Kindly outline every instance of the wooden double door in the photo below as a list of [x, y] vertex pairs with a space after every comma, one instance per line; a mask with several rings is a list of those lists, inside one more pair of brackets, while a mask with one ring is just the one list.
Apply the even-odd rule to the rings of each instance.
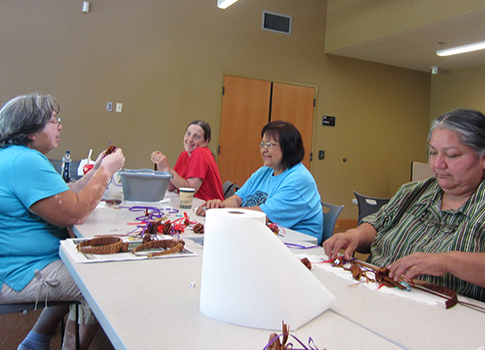
[[219, 147], [218, 164], [223, 184], [228, 180], [240, 185], [244, 184], [251, 174], [263, 165], [258, 144], [261, 142], [261, 129], [269, 122], [275, 120], [282, 120], [292, 123], [301, 133], [305, 149], [305, 157], [302, 163], [310, 170], [311, 151], [313, 127], [315, 88], [293, 85], [226, 75], [224, 81]]

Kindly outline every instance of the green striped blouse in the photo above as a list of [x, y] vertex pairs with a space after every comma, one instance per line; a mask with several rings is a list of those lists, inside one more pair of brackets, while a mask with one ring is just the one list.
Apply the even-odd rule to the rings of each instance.
[[[378, 266], [387, 266], [397, 260], [414, 252], [420, 252], [437, 253], [453, 251], [472, 252], [485, 252], [485, 238], [484, 234], [485, 226], [485, 180], [481, 183], [477, 190], [459, 209], [441, 211], [441, 199], [443, 191], [434, 177], [426, 180], [403, 185], [387, 204], [377, 212], [364, 218], [363, 222], [371, 224], [378, 232], [371, 246], [371, 262]], [[460, 294], [480, 300], [485, 302], [485, 289], [455, 277], [448, 273], [443, 276], [422, 275], [420, 279], [453, 289]]]

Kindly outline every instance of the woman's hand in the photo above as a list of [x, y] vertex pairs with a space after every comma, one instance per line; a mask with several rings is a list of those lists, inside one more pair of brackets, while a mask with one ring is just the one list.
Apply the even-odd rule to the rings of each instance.
[[335, 259], [341, 249], [345, 249], [344, 258], [348, 260], [356, 249], [358, 244], [357, 234], [352, 235], [352, 229], [342, 233], [337, 233], [333, 235], [322, 244], [326, 255], [331, 259]]
[[105, 156], [105, 154], [106, 150], [105, 150], [101, 152], [98, 156], [93, 167], [94, 171], [95, 171], [100, 167], [102, 160]]
[[[93, 167], [94, 171], [95, 171], [100, 167], [103, 160], [107, 155], [106, 153], [108, 149], [106, 149], [100, 153], [97, 158]], [[111, 153], [115, 153], [117, 149], [117, 147], [114, 152]], [[123, 163], [124, 165], [124, 162]]]
[[125, 158], [122, 152], [122, 148], [116, 148], [116, 150], [112, 153], [101, 158], [101, 166], [103, 167], [110, 177], [122, 168], [125, 162]]
[[65, 227], [83, 223], [94, 209], [101, 199], [105, 191], [107, 185], [113, 174], [119, 170], [124, 165], [125, 159], [123, 155], [122, 150], [118, 148], [114, 153], [97, 159], [100, 163], [99, 167], [96, 171], [90, 170], [84, 177], [72, 184], [71, 191], [64, 191], [53, 196], [42, 199], [31, 205], [30, 211], [41, 217], [48, 222], [59, 227]]
[[242, 200], [239, 196], [235, 195], [233, 195], [223, 201], [219, 199], [215, 199], [206, 201], [206, 202], [197, 208], [196, 213], [198, 215], [205, 216], [205, 212], [207, 209], [222, 208], [232, 208], [241, 207]]
[[475, 253], [455, 251], [441, 253], [414, 253], [400, 259], [388, 266], [390, 272], [389, 276], [397, 281], [404, 273], [404, 281], [408, 282], [412, 279], [421, 275], [426, 274], [436, 276], [441, 276], [448, 273], [458, 278], [479, 286], [485, 289], [485, 275], [483, 272], [485, 268], [485, 253]]
[[393, 280], [398, 281], [400, 277], [404, 275], [404, 280], [406, 283], [410, 281], [414, 278], [424, 274], [436, 276], [441, 276], [448, 272], [447, 269], [447, 261], [445, 253], [428, 253], [416, 252], [400, 259], [388, 266], [389, 272], [389, 277], [393, 278]]
[[197, 215], [204, 216], [207, 209], [218, 208], [224, 208], [226, 207], [226, 203], [225, 205], [224, 201], [217, 199], [213, 199], [215, 200], [211, 200], [207, 201], [197, 208], [196, 213]]
[[353, 229], [351, 229], [343, 233], [339, 233], [335, 234], [325, 241], [322, 245], [324, 247], [325, 253], [330, 259], [335, 259], [341, 249], [345, 249], [344, 256], [345, 259], [349, 259], [354, 251], [357, 251], [363, 253], [368, 253], [372, 242], [377, 234], [376, 229], [371, 225], [367, 223], [364, 223]]
[[106, 150], [100, 153], [96, 159], [94, 167], [87, 172], [82, 178], [77, 181], [68, 184], [70, 189], [77, 193], [83, 189], [102, 165], [103, 167], [109, 177], [110, 177], [121, 168], [123, 167], [125, 160], [121, 149], [116, 149], [115, 152], [109, 155], [106, 155]]
[[169, 172], [170, 170], [170, 165], [169, 165], [167, 157], [159, 151], [156, 151], [151, 154], [151, 161], [155, 164], [156, 164], [159, 171]]

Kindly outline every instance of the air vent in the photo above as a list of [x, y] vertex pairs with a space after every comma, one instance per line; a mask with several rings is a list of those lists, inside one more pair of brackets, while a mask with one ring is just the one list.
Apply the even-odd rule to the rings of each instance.
[[262, 29], [286, 34], [291, 35], [291, 27], [292, 17], [275, 13], [267, 12], [268, 11], [263, 11]]

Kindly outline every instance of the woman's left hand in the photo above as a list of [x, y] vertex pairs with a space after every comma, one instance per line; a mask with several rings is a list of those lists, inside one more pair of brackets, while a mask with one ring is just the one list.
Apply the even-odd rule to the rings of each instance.
[[404, 281], [408, 282], [412, 279], [421, 275], [426, 274], [436, 276], [441, 276], [448, 272], [446, 265], [447, 262], [445, 253], [425, 253], [417, 252], [400, 259], [388, 266], [389, 272], [389, 277], [393, 278], [396, 282], [404, 274]]

